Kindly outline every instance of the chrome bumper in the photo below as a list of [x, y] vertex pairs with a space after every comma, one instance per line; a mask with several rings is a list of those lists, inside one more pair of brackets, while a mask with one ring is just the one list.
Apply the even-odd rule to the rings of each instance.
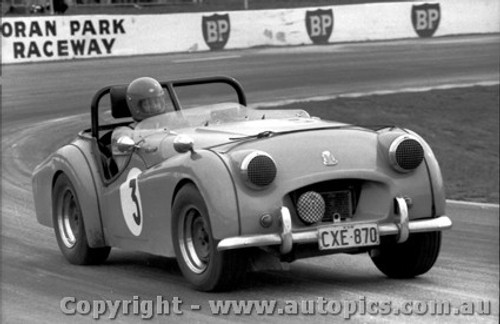
[[[280, 249], [281, 253], [285, 254], [291, 251], [293, 243], [311, 243], [318, 242], [318, 229], [296, 232], [292, 233], [292, 225], [290, 212], [287, 207], [282, 207], [280, 221], [282, 229], [281, 233], [242, 236], [227, 238], [220, 241], [217, 247], [218, 251], [243, 248], [276, 245], [280, 245]], [[380, 236], [397, 235], [398, 243], [404, 243], [408, 238], [410, 233], [428, 232], [445, 230], [452, 228], [452, 223], [448, 216], [442, 216], [435, 218], [409, 221], [407, 204], [403, 198], [395, 198], [399, 217], [397, 223], [383, 224], [378, 225], [379, 232]]]

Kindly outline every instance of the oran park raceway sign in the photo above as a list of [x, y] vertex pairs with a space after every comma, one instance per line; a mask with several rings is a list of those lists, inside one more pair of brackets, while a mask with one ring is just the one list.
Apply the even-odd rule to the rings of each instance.
[[1, 24], [2, 44], [2, 54], [4, 61], [17, 62], [48, 60], [81, 57], [93, 57], [113, 54], [117, 35], [124, 35], [127, 31], [125, 24], [125, 19], [108, 18], [108, 17], [87, 19], [80, 17], [67, 18], [62, 16], [57, 18], [19, 19], [4, 19]]

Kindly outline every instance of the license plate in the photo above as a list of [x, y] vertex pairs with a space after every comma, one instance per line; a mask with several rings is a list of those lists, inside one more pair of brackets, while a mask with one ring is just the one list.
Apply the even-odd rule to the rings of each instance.
[[379, 232], [376, 224], [352, 224], [348, 225], [335, 225], [318, 228], [318, 241], [320, 250], [337, 249], [342, 249], [356, 247], [360, 247], [376, 245], [380, 244]]

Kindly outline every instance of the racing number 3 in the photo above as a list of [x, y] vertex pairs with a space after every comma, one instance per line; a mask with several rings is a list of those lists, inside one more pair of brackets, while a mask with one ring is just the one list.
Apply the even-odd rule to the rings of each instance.
[[136, 193], [137, 187], [137, 178], [132, 178], [129, 183], [129, 187], [132, 189], [131, 194], [132, 201], [134, 202], [136, 210], [136, 212], [132, 213], [133, 218], [136, 224], [139, 225], [141, 224], [141, 213], [138, 200]]
[[120, 186], [120, 203], [123, 217], [126, 224], [131, 233], [135, 236], [139, 236], [142, 231], [143, 224], [145, 220], [143, 216], [141, 198], [140, 189], [140, 185], [138, 178], [141, 173], [141, 170], [137, 168], [132, 168], [129, 172], [125, 181]]

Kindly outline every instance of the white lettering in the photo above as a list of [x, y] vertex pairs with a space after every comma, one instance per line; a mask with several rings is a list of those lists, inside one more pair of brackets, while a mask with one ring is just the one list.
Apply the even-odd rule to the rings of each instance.
[[322, 30], [321, 27], [321, 20], [319, 16], [311, 16], [310, 19], [310, 26], [311, 32], [310, 30], [311, 37], [315, 37], [321, 35]]
[[217, 31], [218, 26], [217, 22], [213, 21], [208, 21], [206, 22], [207, 32], [207, 41], [208, 43], [212, 43], [217, 41], [219, 36], [218, 35], [218, 29]]

